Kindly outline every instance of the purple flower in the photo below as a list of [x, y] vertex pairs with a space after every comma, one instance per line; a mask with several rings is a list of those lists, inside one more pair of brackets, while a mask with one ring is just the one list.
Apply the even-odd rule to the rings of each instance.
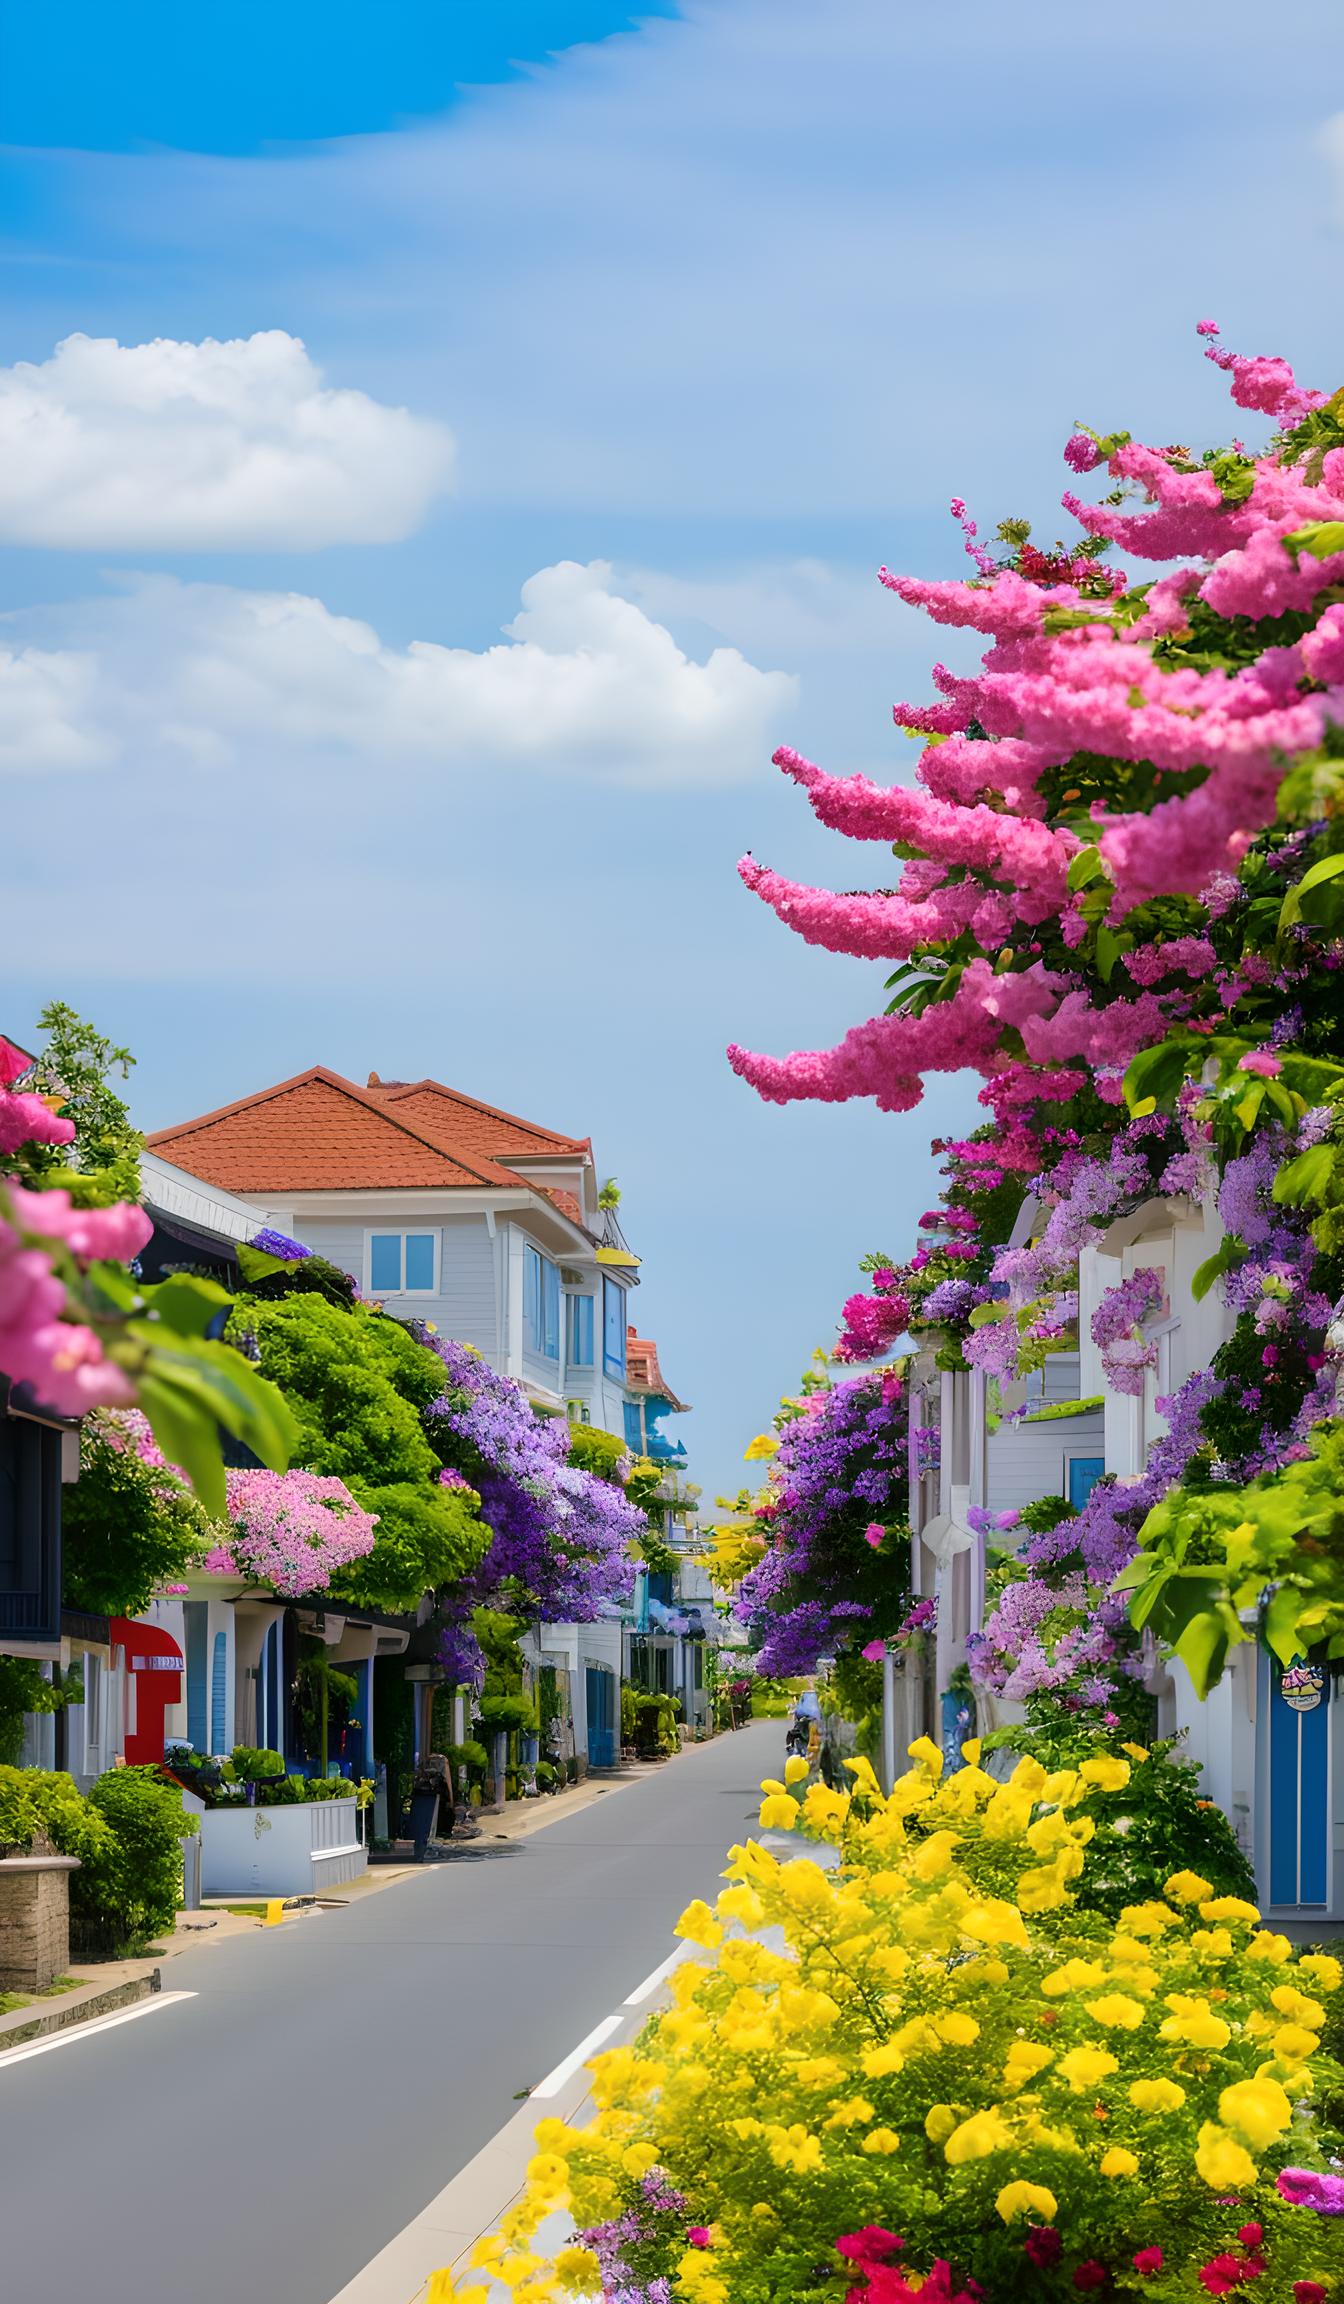
[[295, 1262], [309, 1259], [314, 1253], [309, 1247], [270, 1227], [264, 1227], [252, 1236], [249, 1246], [258, 1251], [288, 1262]]
[[1344, 2216], [1344, 2176], [1301, 2168], [1285, 2168], [1278, 2173], [1277, 2187], [1282, 2198], [1290, 2204], [1308, 2207], [1323, 2215]]

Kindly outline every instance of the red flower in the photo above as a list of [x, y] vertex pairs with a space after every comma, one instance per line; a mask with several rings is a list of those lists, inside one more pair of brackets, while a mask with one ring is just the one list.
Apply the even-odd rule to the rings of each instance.
[[1155, 2245], [1139, 2250], [1132, 2259], [1134, 2267], [1141, 2275], [1150, 2276], [1161, 2270], [1163, 2262], [1163, 2252], [1160, 2246]]
[[835, 2241], [836, 2250], [843, 2256], [854, 2261], [878, 2260], [902, 2250], [904, 2243], [900, 2237], [880, 2227], [870, 2225]]
[[1294, 2304], [1327, 2304], [1327, 2292], [1323, 2285], [1314, 2280], [1306, 2279], [1294, 2283], [1293, 2288]]
[[1225, 2250], [1210, 2260], [1200, 2271], [1198, 2278], [1212, 2296], [1224, 2296], [1240, 2285], [1259, 2277], [1264, 2271], [1263, 2262], [1254, 2256], [1239, 2258]]
[[1050, 2226], [1033, 2227], [1027, 2232], [1024, 2243], [1024, 2251], [1029, 2261], [1035, 2266], [1042, 2269], [1051, 2267], [1058, 2262], [1062, 2252], [1062, 2236], [1056, 2228]]
[[1259, 2223], [1251, 2222], [1240, 2228], [1236, 2236], [1239, 2242], [1249, 2250], [1254, 2251], [1260, 2248], [1263, 2238], [1263, 2229]]
[[689, 2227], [686, 2236], [689, 2245], [698, 2248], [705, 2248], [710, 2245], [711, 2235], [709, 2228], [701, 2225]]
[[1104, 2285], [1108, 2278], [1107, 2268], [1095, 2260], [1086, 2260], [1077, 2267], [1073, 2274], [1073, 2286], [1080, 2291], [1089, 2291], [1097, 2289]]

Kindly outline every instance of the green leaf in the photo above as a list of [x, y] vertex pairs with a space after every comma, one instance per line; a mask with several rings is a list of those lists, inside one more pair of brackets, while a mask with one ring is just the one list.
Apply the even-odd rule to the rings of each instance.
[[1080, 850], [1071, 861], [1067, 876], [1067, 887], [1072, 892], [1079, 892], [1105, 877], [1105, 867], [1097, 845], [1088, 845]]
[[1186, 1666], [1198, 1695], [1204, 1699], [1222, 1674], [1230, 1645], [1243, 1637], [1235, 1612], [1224, 1602], [1215, 1610], [1194, 1616], [1174, 1645], [1175, 1653]]
[[1103, 982], [1109, 982], [1121, 953], [1124, 948], [1115, 933], [1103, 923], [1096, 929], [1095, 948], [1096, 963]]
[[1344, 850], [1318, 860], [1286, 894], [1280, 909], [1278, 925], [1280, 932], [1293, 925], [1302, 914], [1304, 897], [1313, 890], [1336, 878], [1344, 869]]
[[1284, 1583], [1275, 1591], [1266, 1608], [1263, 1628], [1266, 1642], [1282, 1665], [1289, 1666], [1303, 1650], [1299, 1635], [1299, 1619], [1303, 1604], [1303, 1595], [1296, 1587]]
[[1002, 1301], [989, 1301], [976, 1306], [970, 1314], [968, 1325], [972, 1328], [978, 1328], [994, 1322], [999, 1322], [1011, 1317], [1011, 1305]]
[[1327, 521], [1318, 523], [1309, 523], [1282, 539], [1291, 553], [1305, 552], [1319, 560], [1344, 550], [1344, 521]]
[[139, 1320], [128, 1323], [127, 1335], [147, 1349], [147, 1364], [137, 1377], [138, 1396], [165, 1456], [182, 1467], [207, 1509], [216, 1515], [224, 1509], [224, 1484], [219, 1432], [222, 1426], [271, 1470], [285, 1470], [297, 1440], [297, 1427], [282, 1394], [229, 1345], [205, 1337], [169, 1336], [160, 1322]]
[[1154, 1047], [1140, 1051], [1132, 1060], [1124, 1076], [1124, 1091], [1127, 1103], [1132, 1113], [1138, 1103], [1150, 1097], [1158, 1104], [1175, 1094], [1193, 1063], [1207, 1054], [1208, 1042], [1169, 1038]]
[[1263, 1078], [1251, 1075], [1249, 1085], [1234, 1106], [1235, 1115], [1243, 1130], [1250, 1131], [1258, 1115], [1264, 1099], [1266, 1083]]
[[160, 1322], [178, 1336], [202, 1338], [221, 1312], [231, 1306], [233, 1300], [228, 1291], [217, 1283], [198, 1276], [180, 1274], [142, 1291], [145, 1302]]
[[1275, 1203], [1296, 1206], [1325, 1198], [1334, 1175], [1337, 1156], [1335, 1148], [1327, 1142], [1311, 1147], [1280, 1167], [1274, 1179], [1272, 1194]]
[[1247, 1252], [1244, 1245], [1234, 1235], [1228, 1234], [1215, 1252], [1197, 1268], [1191, 1279], [1191, 1294], [1196, 1301], [1202, 1301], [1218, 1279], [1241, 1263]]
[[[245, 1244], [238, 1244], [236, 1252], [240, 1272], [244, 1281], [253, 1282], [268, 1277], [276, 1272], [291, 1269], [291, 1261]], [[885, 988], [890, 989], [900, 978], [912, 972], [908, 965], [888, 980]]]

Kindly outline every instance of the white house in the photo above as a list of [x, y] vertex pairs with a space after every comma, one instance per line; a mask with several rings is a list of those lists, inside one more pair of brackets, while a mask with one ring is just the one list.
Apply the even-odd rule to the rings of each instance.
[[[612, 1209], [603, 1206], [590, 1142], [544, 1128], [432, 1081], [392, 1082], [372, 1075], [362, 1087], [320, 1066], [290, 1080], [151, 1137], [151, 1156], [193, 1177], [352, 1274], [363, 1293], [400, 1319], [422, 1318], [444, 1335], [473, 1345], [499, 1372], [519, 1382], [537, 1406], [601, 1428], [639, 1449], [656, 1439], [674, 1465], [679, 1453], [654, 1433], [646, 1370], [631, 1367], [629, 1306], [639, 1271]], [[618, 1752], [623, 1622], [618, 1614], [590, 1625], [543, 1625], [528, 1644], [534, 1661], [552, 1663], [568, 1677], [576, 1748], [598, 1765]]]
[[522, 1383], [536, 1403], [625, 1434], [627, 1309], [639, 1269], [609, 1212], [599, 1206], [599, 1183], [590, 1143], [535, 1125], [430, 1080], [402, 1084], [372, 1077], [363, 1087], [319, 1066], [149, 1139], [151, 1152], [256, 1208], [259, 1220], [291, 1234], [353, 1276], [364, 1294], [403, 1319], [420, 1318], [480, 1350], [496, 1369]]

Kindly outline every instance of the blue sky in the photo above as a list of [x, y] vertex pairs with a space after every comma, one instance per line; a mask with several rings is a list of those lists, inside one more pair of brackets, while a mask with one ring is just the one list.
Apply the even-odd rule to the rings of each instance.
[[949, 649], [874, 584], [877, 563], [950, 573], [959, 558], [946, 500], [962, 492], [985, 524], [1025, 511], [1051, 536], [1073, 419], [1202, 442], [1228, 431], [1220, 380], [1198, 356], [1193, 321], [1212, 313], [1238, 348], [1288, 352], [1314, 383], [1340, 381], [1344, 82], [1335, 0], [1303, 0], [1293, 37], [1311, 72], [1260, 69], [1264, 18], [1244, 0], [1134, 1], [1124, 24], [1053, 1], [934, 10], [889, 0], [689, 0], [677, 6], [354, 4], [28, 9], [0, 0], [0, 761], [6, 770], [0, 956], [10, 1030], [58, 993], [137, 1048], [136, 1113], [153, 1127], [321, 1061], [356, 1075], [431, 1073], [595, 1140], [646, 1266], [637, 1309], [695, 1414], [684, 1433], [707, 1492], [739, 1480], [741, 1449], [833, 1323], [866, 1248], [903, 1252], [933, 1183], [928, 1138], [975, 1118], [972, 1086], [945, 1082], [914, 1115], [762, 1107], [727, 1074], [723, 1045], [825, 1045], [878, 1004], [880, 972], [806, 950], [737, 886], [739, 853], [841, 888], [883, 877], [880, 860], [817, 830], [768, 760], [788, 740], [834, 768], [908, 778], [915, 755], [889, 717]]

